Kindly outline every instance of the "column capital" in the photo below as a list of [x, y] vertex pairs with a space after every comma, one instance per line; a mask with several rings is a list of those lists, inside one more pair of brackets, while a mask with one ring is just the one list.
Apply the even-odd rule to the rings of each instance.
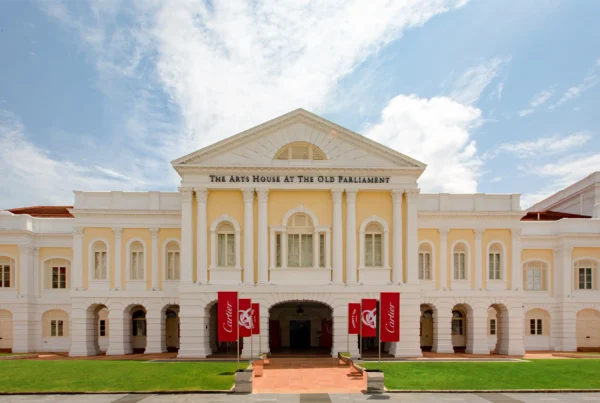
[[441, 237], [447, 237], [450, 230], [450, 228], [445, 226], [443, 227], [438, 228], [439, 232]]
[[34, 253], [34, 249], [36, 249], [33, 245], [29, 244], [19, 244], [18, 246], [19, 250], [27, 254], [32, 254]]
[[208, 195], [208, 189], [204, 188], [194, 188], [194, 191], [196, 195], [197, 203], [206, 203]]
[[123, 230], [122, 228], [112, 228], [112, 230], [114, 234], [115, 238], [121, 238]]
[[333, 202], [337, 204], [342, 202], [342, 195], [344, 191], [343, 189], [331, 189], [332, 198]]
[[511, 236], [514, 237], [520, 237], [522, 233], [522, 228], [512, 228], [511, 231]]
[[184, 202], [191, 202], [193, 198], [193, 188], [187, 187], [179, 187], [178, 189], [181, 195], [181, 201]]
[[356, 198], [358, 191], [357, 189], [345, 189], [347, 203], [354, 203], [356, 202]]
[[254, 192], [255, 192], [254, 188], [242, 188], [241, 190], [243, 194], [243, 198], [245, 203], [253, 202], [254, 198]]
[[82, 227], [73, 227], [73, 236], [76, 237], [82, 237], [84, 233], [84, 228]]
[[483, 229], [481, 229], [477, 228], [479, 229], [474, 229], [475, 239], [475, 240], [480, 241], [482, 240], [482, 237], [485, 230]]
[[159, 233], [160, 229], [156, 227], [150, 227], [149, 230], [151, 234], [152, 238], [157, 238]]
[[258, 201], [263, 203], [268, 201], [269, 188], [257, 188], [255, 189], [258, 196]]
[[390, 192], [392, 196], [394, 202], [397, 202], [402, 203], [402, 198], [404, 193], [404, 189], [392, 189]]
[[420, 189], [406, 189], [405, 192], [407, 200], [407, 202], [416, 202], [417, 200], [417, 196], [419, 195], [420, 191]]

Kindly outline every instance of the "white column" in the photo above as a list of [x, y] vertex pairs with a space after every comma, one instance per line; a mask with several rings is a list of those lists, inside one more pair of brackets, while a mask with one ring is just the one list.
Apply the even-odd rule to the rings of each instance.
[[446, 307], [437, 307], [434, 312], [433, 323], [434, 327], [433, 344], [432, 351], [439, 353], [454, 353], [451, 336], [451, 332], [452, 318], [451, 309]]
[[122, 228], [114, 228], [112, 229], [114, 236], [114, 290], [122, 290], [122, 270], [121, 261], [122, 245]]
[[197, 278], [198, 284], [208, 284], [208, 253], [207, 246], [208, 242], [207, 237], [207, 204], [208, 190], [205, 188], [194, 188], [197, 202], [197, 271], [198, 269]]
[[499, 345], [498, 354], [520, 356], [525, 354], [523, 339], [524, 339], [524, 324], [525, 320], [524, 315], [524, 310], [521, 302], [519, 302], [507, 307], [508, 309], [500, 313], [497, 323], [498, 330], [502, 333], [502, 343]]
[[72, 273], [71, 280], [71, 288], [74, 290], [83, 290], [83, 272], [84, 268], [83, 263], [83, 236], [84, 230], [80, 227], [73, 227], [73, 260], [71, 268]]
[[392, 190], [393, 208], [393, 252], [392, 275], [392, 284], [401, 284], [403, 280], [402, 265], [403, 261], [402, 250], [402, 206], [403, 190]]
[[346, 284], [357, 284], [357, 265], [356, 258], [357, 254], [356, 241], [356, 235], [357, 231], [356, 226], [356, 203], [357, 189], [346, 189]]
[[482, 242], [483, 230], [479, 229], [474, 229], [475, 241], [475, 271], [474, 275], [475, 281], [475, 290], [481, 290], [483, 286], [482, 283], [482, 279], [483, 273], [488, 271], [484, 271], [484, 265], [482, 259]]
[[19, 295], [26, 298], [33, 295], [33, 291], [33, 277], [32, 279], [33, 271], [33, 261], [34, 247], [28, 244], [19, 245], [19, 279], [20, 286]]
[[473, 307], [470, 315], [467, 315], [466, 322], [467, 320], [467, 333], [466, 338], [467, 340], [466, 353], [473, 354], [489, 354], [490, 352], [488, 341], [488, 329], [487, 325], [488, 319], [488, 308], [484, 306], [480, 307]]
[[154, 227], [149, 229], [151, 236], [151, 256], [152, 262], [151, 260], [152, 282], [152, 290], [160, 290], [159, 286], [158, 277], [158, 270], [159, 266], [158, 257], [158, 240], [159, 228]]
[[343, 237], [342, 230], [343, 232], [342, 221], [342, 197], [343, 189], [332, 189], [333, 211], [333, 271], [332, 280], [333, 284], [341, 284], [343, 279], [342, 271], [343, 269]]
[[447, 289], [448, 285], [447, 276], [447, 268], [448, 258], [447, 254], [448, 248], [448, 238], [449, 228], [439, 228], [440, 238], [440, 249], [439, 253], [440, 273], [440, 289], [443, 290]]
[[[512, 270], [511, 281], [511, 290], [523, 290], [523, 273], [521, 259], [522, 250], [521, 241], [521, 228], [512, 228], [511, 231], [512, 253], [512, 262], [511, 266]], [[568, 279], [570, 280], [570, 276]]]
[[243, 282], [246, 284], [254, 284], [254, 225], [253, 218], [254, 210], [253, 206], [254, 198], [254, 189], [250, 188], [242, 189], [244, 204], [244, 226], [243, 230], [244, 234], [244, 253]]
[[120, 355], [129, 354], [133, 352], [131, 341], [131, 315], [125, 312], [121, 309], [111, 309], [109, 312], [109, 345], [106, 355]]
[[[39, 248], [34, 248], [33, 253], [33, 296], [40, 297], [40, 284], [41, 272], [42, 268], [40, 266], [40, 259], [39, 252], [40, 252]], [[67, 275], [72, 276], [72, 267]], [[71, 281], [69, 278], [69, 285]]]
[[147, 329], [147, 338], [145, 354], [160, 353], [167, 351], [166, 344], [166, 316], [161, 309], [150, 309], [146, 315]]
[[258, 197], [258, 284], [268, 284], [268, 269], [269, 265], [268, 258], [268, 199], [269, 189], [261, 188], [256, 189]]
[[406, 254], [407, 252], [406, 261], [407, 265], [406, 274], [407, 283], [419, 283], [418, 270], [418, 241], [417, 212], [417, 207], [419, 190], [417, 189], [406, 190], [407, 209]]
[[182, 209], [181, 216], [181, 257], [180, 261], [181, 267], [181, 283], [193, 283], [193, 236], [192, 227], [193, 223], [192, 210], [193, 190], [190, 188], [181, 188], [180, 186], [179, 190], [181, 194]]

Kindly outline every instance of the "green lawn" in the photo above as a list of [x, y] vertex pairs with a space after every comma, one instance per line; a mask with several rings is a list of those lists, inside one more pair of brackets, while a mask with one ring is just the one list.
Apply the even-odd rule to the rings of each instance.
[[[77, 392], [90, 391], [148, 391], [171, 390], [229, 390], [234, 384], [234, 373], [237, 367], [235, 362], [214, 363], [194, 362], [156, 363], [137, 361], [114, 361], [104, 360], [100, 361], [72, 360], [40, 361], [28, 360], [0, 361], [0, 392], [48, 392], [71, 391]], [[247, 363], [240, 363], [241, 368], [247, 367]]]
[[[385, 375], [385, 386], [389, 389], [408, 389], [417, 390], [430, 389], [445, 390], [522, 389], [600, 389], [600, 360], [562, 359], [552, 360], [533, 360], [529, 362], [451, 362], [442, 362], [418, 363], [414, 362], [382, 363], [381, 367]], [[378, 363], [366, 363], [367, 369], [378, 369]]]

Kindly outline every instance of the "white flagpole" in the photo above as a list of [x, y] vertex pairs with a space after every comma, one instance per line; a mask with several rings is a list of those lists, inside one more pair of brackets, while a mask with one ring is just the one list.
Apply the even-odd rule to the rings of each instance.
[[238, 294], [237, 301], [237, 306], [236, 319], [237, 325], [236, 323], [237, 335], [236, 347], [237, 353], [237, 369], [239, 372], [239, 364], [240, 358], [239, 343], [240, 345], [239, 336], [239, 296]]

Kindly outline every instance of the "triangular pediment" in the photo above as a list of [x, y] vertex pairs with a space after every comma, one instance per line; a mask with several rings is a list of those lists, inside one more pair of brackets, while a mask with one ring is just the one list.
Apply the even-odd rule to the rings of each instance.
[[303, 166], [303, 160], [283, 161], [274, 158], [285, 145], [297, 142], [309, 143], [319, 148], [327, 157], [321, 161], [304, 161], [307, 165], [329, 167], [360, 168], [404, 168], [423, 171], [426, 165], [409, 157], [302, 109], [299, 109], [233, 136], [171, 162], [174, 167], [193, 166], [203, 167], [232, 166], [248, 167], [259, 166]]

